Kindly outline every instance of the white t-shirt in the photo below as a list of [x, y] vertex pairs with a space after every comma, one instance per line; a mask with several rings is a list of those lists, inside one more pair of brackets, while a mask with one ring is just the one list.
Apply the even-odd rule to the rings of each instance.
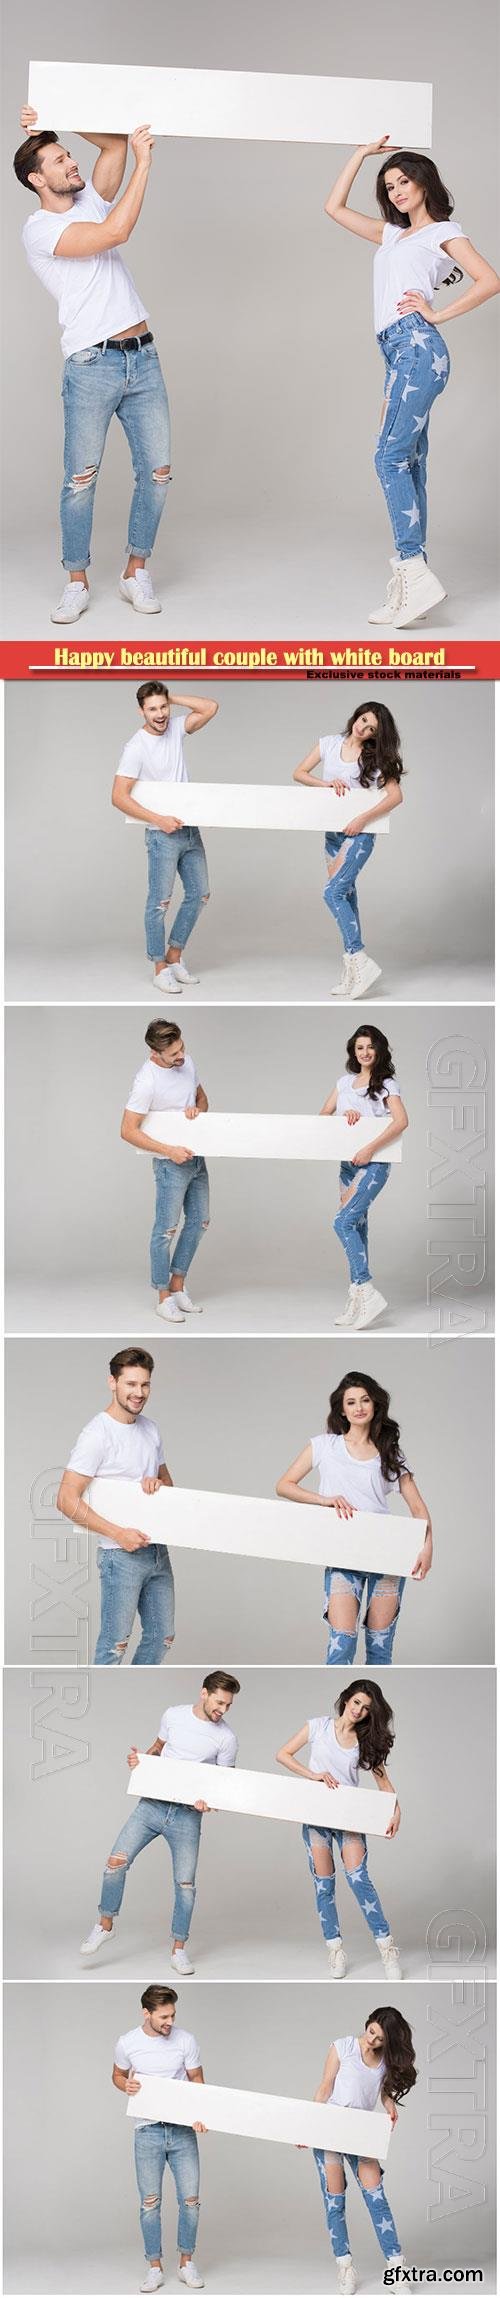
[[[406, 291], [421, 293], [429, 304], [433, 305], [435, 289], [440, 286], [453, 268], [453, 258], [445, 251], [443, 243], [464, 236], [462, 226], [453, 218], [429, 222], [413, 233], [399, 225], [385, 224], [381, 244], [377, 249], [374, 261], [374, 317], [377, 336], [404, 316], [398, 311], [398, 305]], [[414, 319], [416, 333], [422, 324], [419, 313], [408, 314]]]
[[322, 777], [324, 781], [342, 780], [350, 788], [360, 785], [361, 766], [360, 759], [346, 762], [342, 758], [341, 754], [344, 735], [328, 735], [319, 738], [319, 742], [322, 770]]
[[114, 2054], [114, 2062], [118, 2068], [127, 2073], [133, 2072], [139, 2079], [152, 2075], [160, 2075], [179, 2081], [185, 2080], [188, 2074], [202, 2065], [201, 2054], [195, 2035], [175, 2025], [168, 2036], [146, 2034], [141, 2025], [128, 2031], [119, 2037]]
[[376, 2109], [386, 2071], [384, 2059], [380, 2060], [376, 2068], [366, 2066], [362, 2055], [357, 2037], [351, 2035], [335, 2040], [333, 2045], [340, 2059], [340, 2065], [332, 2088], [331, 2099], [337, 2105], [369, 2110]]
[[[159, 1428], [150, 1418], [142, 1417], [131, 1425], [119, 1422], [104, 1410], [92, 1418], [79, 1435], [69, 1457], [68, 1468], [89, 1476], [114, 1476], [142, 1481], [143, 1477], [157, 1477], [164, 1460], [163, 1442]], [[98, 1534], [99, 1546], [115, 1550], [118, 1544], [106, 1535]]]
[[[324, 1497], [341, 1496], [362, 1512], [388, 1513], [387, 1497], [399, 1484], [399, 1478], [384, 1479], [380, 1455], [365, 1461], [355, 1460], [349, 1451], [342, 1433], [336, 1434], [327, 1431], [311, 1438], [313, 1468], [319, 1469], [319, 1492]], [[399, 1474], [409, 1473], [404, 1461]]]
[[337, 1113], [344, 1116], [348, 1110], [356, 1110], [361, 1114], [371, 1116], [388, 1116], [388, 1096], [400, 1096], [400, 1087], [396, 1077], [384, 1080], [381, 1090], [374, 1095], [368, 1096], [368, 1088], [360, 1086], [356, 1081], [355, 1073], [343, 1073], [336, 1082], [337, 1096]]
[[165, 732], [157, 736], [141, 727], [126, 744], [117, 767], [117, 774], [126, 778], [142, 779], [161, 782], [176, 782], [188, 780], [183, 745], [187, 714], [178, 714], [170, 718]]
[[[340, 1744], [337, 1738], [334, 1718], [328, 1715], [313, 1718], [308, 1721], [309, 1755], [309, 1767], [312, 1772], [317, 1773], [328, 1771], [343, 1785], [357, 1787], [359, 1783], [359, 1746], [348, 1748]], [[332, 1799], [332, 1827], [336, 1826]]]
[[22, 238], [29, 264], [40, 280], [57, 301], [62, 335], [62, 349], [65, 357], [94, 345], [121, 331], [133, 330], [148, 314], [125, 265], [119, 248], [105, 249], [102, 253], [82, 257], [58, 256], [54, 252], [65, 230], [76, 222], [101, 223], [109, 213], [111, 203], [104, 202], [90, 180], [75, 196], [71, 207], [60, 214], [39, 209], [30, 215], [23, 229]]
[[[127, 1109], [143, 1114], [194, 1107], [199, 1080], [192, 1058], [187, 1054], [179, 1067], [162, 1067], [148, 1059], [142, 1065], [135, 1077], [126, 1104]], [[195, 1135], [193, 1131], [193, 1150], [195, 1153]]]
[[217, 1722], [199, 1718], [194, 1713], [191, 1705], [168, 1707], [161, 1718], [158, 1735], [165, 1743], [162, 1754], [180, 1759], [231, 1767], [235, 1765], [238, 1748], [236, 1736], [224, 1720]]

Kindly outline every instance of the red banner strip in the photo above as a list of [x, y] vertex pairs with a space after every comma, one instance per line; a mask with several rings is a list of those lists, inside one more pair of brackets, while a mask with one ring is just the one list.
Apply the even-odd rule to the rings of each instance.
[[130, 677], [151, 673], [175, 676], [286, 678], [333, 680], [419, 677], [432, 679], [500, 679], [500, 641], [428, 641], [423, 637], [410, 641], [385, 638], [374, 644], [363, 641], [230, 640], [222, 641], [167, 641], [153, 644], [146, 638], [139, 644], [79, 641], [70, 636], [47, 640], [0, 643], [0, 678], [7, 679], [84, 676]]

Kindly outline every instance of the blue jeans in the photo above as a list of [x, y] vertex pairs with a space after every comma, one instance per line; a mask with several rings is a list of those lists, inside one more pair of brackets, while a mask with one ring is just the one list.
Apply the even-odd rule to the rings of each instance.
[[185, 1942], [189, 1933], [195, 1899], [195, 1883], [202, 1815], [192, 1806], [165, 1802], [159, 1799], [141, 1797], [122, 1828], [109, 1856], [123, 1858], [123, 1863], [116, 1869], [107, 1866], [104, 1872], [99, 1914], [113, 1917], [117, 1915], [122, 1903], [128, 1870], [142, 1850], [159, 1836], [163, 1836], [171, 1851], [174, 1883], [174, 1901], [172, 1921], [172, 1937]]
[[[371, 2190], [363, 2185], [359, 2175], [359, 2156], [345, 2154], [333, 2157], [350, 2167], [363, 2195], [380, 2246], [387, 2261], [402, 2254], [395, 2224], [384, 2190], [382, 2170], [377, 2186]], [[314, 2149], [314, 2157], [318, 2170], [323, 2196], [327, 2224], [332, 2250], [337, 2259], [350, 2255], [346, 2218], [346, 2200], [345, 2191], [337, 2195], [328, 2193], [325, 2152]]]
[[[302, 1829], [302, 1837], [307, 1849], [308, 1861], [314, 1885], [317, 1909], [324, 1938], [328, 1944], [341, 1936], [336, 1901], [336, 1882], [333, 1858], [333, 1847], [335, 1842], [341, 1852], [350, 1839], [349, 1832], [305, 1825]], [[350, 1871], [344, 1866], [345, 1876], [374, 1937], [390, 1937], [390, 1927], [384, 1914], [377, 1892], [368, 1874], [366, 1840], [364, 1836], [359, 1836], [364, 1848], [362, 1860], [356, 1868]], [[316, 1873], [313, 1854], [313, 1842], [318, 1839], [326, 1842], [332, 1855], [332, 1876], [321, 1876]]]
[[64, 567], [71, 572], [88, 567], [96, 483], [112, 416], [116, 414], [129, 443], [135, 478], [129, 524], [127, 550], [146, 558], [150, 556], [166, 499], [169, 477], [155, 477], [155, 472], [170, 466], [170, 425], [168, 399], [158, 356], [153, 343], [142, 350], [124, 350], [109, 341], [101, 351], [97, 346], [71, 354], [64, 364], [62, 388], [65, 432], [64, 453], [64, 480], [61, 497], [62, 555]]
[[343, 846], [347, 845], [345, 859], [333, 877], [328, 879], [323, 898], [339, 927], [345, 951], [350, 954], [362, 950], [363, 944], [356, 890], [356, 878], [369, 859], [375, 842], [374, 835], [362, 833], [345, 839], [343, 833], [328, 833], [325, 842], [325, 852], [331, 858], [339, 854]]
[[131, 1665], [160, 1665], [174, 1636], [175, 1610], [174, 1581], [168, 1549], [162, 1544], [149, 1543], [147, 1547], [130, 1552], [115, 1545], [109, 1549], [99, 1546], [97, 1559], [101, 1585], [101, 1623], [93, 1664], [111, 1666], [122, 1663], [137, 1612], [141, 1621], [142, 1635]]
[[[153, 1160], [156, 1188], [156, 1212], [151, 1238], [151, 1282], [155, 1289], [163, 1290], [168, 1287], [171, 1274], [186, 1276], [201, 1239], [202, 1232], [209, 1226], [209, 1183], [205, 1159], [196, 1155], [183, 1165], [177, 1165], [171, 1160], [154, 1156]], [[171, 1261], [170, 1244], [183, 1212], [183, 1226]]]
[[179, 2251], [192, 2255], [195, 2249], [198, 2227], [199, 2154], [196, 2134], [189, 2126], [138, 2122], [134, 2133], [135, 2163], [140, 2200], [140, 2219], [147, 2263], [162, 2256], [161, 2201], [164, 2170], [168, 2163], [174, 2179], [179, 2208], [178, 2215], [177, 2242]]
[[368, 1208], [389, 1180], [390, 1164], [381, 1162], [371, 1162], [360, 1168], [347, 1161], [342, 1161], [339, 1175], [341, 1186], [348, 1188], [355, 1179], [357, 1184], [355, 1192], [349, 1203], [341, 1208], [333, 1224], [334, 1230], [347, 1256], [351, 1282], [360, 1285], [370, 1281], [370, 1274], [368, 1258]]
[[[351, 1587], [356, 1597], [358, 1605], [357, 1623], [352, 1631], [340, 1630], [329, 1624], [329, 1638], [326, 1664], [346, 1666], [355, 1660], [363, 1588], [366, 1587], [366, 1610], [364, 1618], [366, 1659], [367, 1664], [388, 1665], [392, 1662], [393, 1646], [405, 1583], [404, 1577], [397, 1578], [378, 1573], [367, 1574], [337, 1567], [327, 1567], [325, 1571], [323, 1616], [327, 1618], [330, 1599], [335, 1584]], [[395, 1592], [397, 1600], [394, 1618], [387, 1626], [376, 1631], [367, 1625], [367, 1617], [372, 1597], [389, 1589]]]
[[444, 391], [450, 372], [450, 360], [447, 345], [435, 326], [414, 313], [400, 319], [378, 337], [385, 364], [385, 395], [388, 400], [375, 454], [375, 468], [385, 495], [397, 553], [403, 560], [426, 553], [427, 525], [427, 464], [430, 409], [435, 398]]
[[[198, 829], [190, 825], [169, 833], [160, 832], [150, 825], [146, 830], [146, 844], [148, 856], [148, 895], [145, 914], [147, 956], [153, 961], [162, 959], [165, 954], [165, 912], [171, 898], [177, 871], [182, 882], [184, 896], [169, 937], [171, 945], [183, 949], [194, 928], [201, 909], [209, 895], [208, 871], [204, 846]], [[175, 816], [175, 786], [173, 786], [172, 811]]]

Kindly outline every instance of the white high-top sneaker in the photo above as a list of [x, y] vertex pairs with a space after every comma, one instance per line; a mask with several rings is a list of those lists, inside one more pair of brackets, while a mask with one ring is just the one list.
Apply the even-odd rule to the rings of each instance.
[[422, 554], [400, 562], [400, 594], [393, 617], [393, 624], [396, 629], [410, 626], [418, 619], [426, 615], [443, 601], [447, 595], [445, 589], [429, 568]]
[[338, 982], [332, 986], [331, 993], [333, 997], [348, 997], [350, 993], [350, 976], [352, 964], [352, 956], [347, 951], [344, 954], [341, 972]]
[[345, 1976], [347, 1969], [347, 1960], [342, 1940], [339, 1936], [331, 1942], [328, 1948], [328, 1957], [330, 1973], [333, 1978], [341, 1979]]
[[357, 1303], [355, 1297], [360, 1288], [350, 1284], [345, 1309], [335, 1317], [334, 1322], [336, 1326], [346, 1326], [352, 1323]]
[[380, 608], [370, 613], [367, 618], [370, 623], [385, 624], [392, 624], [395, 618], [396, 610], [399, 604], [401, 588], [400, 578], [401, 562], [397, 557], [392, 557], [390, 563], [392, 572], [388, 582], [385, 602]]
[[384, 1297], [376, 1288], [370, 1279], [366, 1284], [355, 1286], [354, 1312], [348, 1321], [357, 1331], [363, 1329], [373, 1322], [383, 1311], [387, 1306], [387, 1302]]
[[367, 992], [381, 974], [381, 968], [362, 950], [353, 954], [351, 961], [351, 971], [349, 985], [349, 997], [353, 999]]
[[335, 2260], [337, 2273], [338, 2285], [340, 2292], [346, 2294], [346, 2298], [352, 2298], [357, 2288], [357, 2283], [351, 2255], [347, 2254], [343, 2257]]
[[376, 1938], [376, 1944], [379, 1950], [387, 1978], [402, 1980], [402, 1973], [398, 1951], [393, 1938], [389, 1935]]

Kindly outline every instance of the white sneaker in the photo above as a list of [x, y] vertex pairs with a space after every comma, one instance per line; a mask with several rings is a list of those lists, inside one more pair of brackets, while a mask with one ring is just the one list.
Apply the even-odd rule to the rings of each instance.
[[183, 2282], [192, 2289], [199, 2290], [204, 2288], [204, 2281], [197, 2268], [193, 2259], [191, 2259], [183, 2266], [178, 2265], [177, 2271], [179, 2280]]
[[177, 978], [178, 982], [184, 985], [197, 985], [201, 978], [190, 973], [183, 959], [173, 962], [172, 969]]
[[152, 2293], [159, 2289], [163, 2284], [164, 2279], [162, 2267], [151, 2266], [147, 2267], [146, 2273], [140, 2287], [141, 2293]]
[[344, 1311], [340, 1313], [334, 1320], [335, 1326], [348, 1326], [352, 1321], [354, 1316], [356, 1305], [356, 1293], [360, 1288], [355, 1288], [352, 1283], [349, 1287], [346, 1305]]
[[179, 1303], [184, 1314], [195, 1313], [202, 1313], [202, 1304], [194, 1304], [184, 1286], [182, 1289], [177, 1292], [176, 1298]]
[[88, 609], [90, 598], [90, 590], [85, 584], [74, 581], [68, 581], [63, 591], [57, 606], [51, 613], [50, 619], [54, 623], [70, 623], [75, 621]]
[[80, 1952], [85, 1955], [92, 1955], [97, 1953], [101, 1947], [112, 1939], [114, 1927], [107, 1931], [98, 1920], [94, 1925], [88, 1937], [81, 1945]]
[[333, 1940], [328, 1949], [328, 1958], [330, 1973], [333, 1978], [341, 1979], [345, 1976], [347, 1968], [347, 1960], [342, 1940], [339, 1938]]
[[333, 997], [348, 997], [350, 993], [350, 978], [352, 963], [352, 958], [350, 954], [346, 952], [344, 956], [342, 968], [338, 983], [332, 986], [331, 993]]
[[162, 1302], [158, 1301], [156, 1308], [156, 1314], [165, 1321], [169, 1321], [175, 1323], [185, 1322], [184, 1312], [177, 1306], [178, 1295], [166, 1295]]
[[352, 954], [348, 997], [353, 999], [369, 990], [381, 973], [381, 968], [372, 961], [364, 950]]
[[341, 2292], [346, 2294], [346, 2298], [352, 2298], [357, 2288], [357, 2283], [351, 2255], [347, 2254], [342, 2258], [337, 2258], [335, 2262], [337, 2271], [338, 2284]]
[[170, 1960], [172, 1966], [177, 1973], [183, 1977], [194, 1974], [194, 1967], [186, 1950], [185, 1946], [172, 1947]]
[[404, 2269], [406, 2266], [406, 2258], [401, 2254], [395, 2254], [386, 2259], [386, 2265], [393, 2269], [397, 2268]]
[[137, 612], [147, 614], [153, 614], [161, 611], [161, 602], [154, 593], [150, 574], [147, 567], [137, 568], [135, 575], [127, 577], [123, 572], [120, 579], [119, 589], [121, 597], [128, 601]]
[[376, 1942], [384, 1965], [385, 1973], [388, 1978], [402, 1980], [402, 1971], [398, 1951], [393, 1938], [389, 1936], [376, 1938]]
[[394, 622], [395, 614], [400, 602], [401, 593], [400, 572], [402, 562], [395, 556], [390, 562], [392, 572], [388, 582], [385, 602], [381, 607], [369, 614], [367, 619], [371, 623], [390, 624]]
[[400, 595], [393, 618], [393, 626], [397, 629], [411, 625], [418, 619], [426, 615], [447, 596], [445, 589], [429, 568], [422, 554], [400, 562]]
[[387, 1302], [371, 1281], [355, 1287], [354, 1312], [350, 1322], [357, 1331], [365, 1328], [381, 1315], [387, 1307]]
[[181, 994], [181, 982], [177, 979], [176, 969], [170, 964], [161, 968], [160, 972], [153, 971], [153, 983], [155, 988], [169, 994]]

